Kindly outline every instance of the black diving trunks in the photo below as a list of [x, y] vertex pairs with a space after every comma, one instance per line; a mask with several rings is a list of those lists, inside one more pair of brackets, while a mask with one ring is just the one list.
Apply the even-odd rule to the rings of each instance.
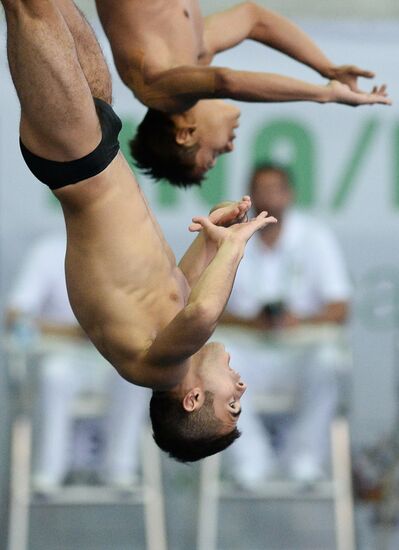
[[53, 190], [63, 187], [67, 185], [76, 183], [96, 175], [103, 171], [112, 161], [116, 156], [119, 150], [118, 136], [122, 127], [121, 121], [109, 104], [102, 100], [97, 98], [93, 98], [100, 123], [102, 131], [102, 138], [100, 144], [90, 153], [82, 158], [66, 162], [54, 161], [42, 158], [34, 154], [27, 149], [20, 139], [20, 146], [23, 157], [31, 172], [43, 183]]

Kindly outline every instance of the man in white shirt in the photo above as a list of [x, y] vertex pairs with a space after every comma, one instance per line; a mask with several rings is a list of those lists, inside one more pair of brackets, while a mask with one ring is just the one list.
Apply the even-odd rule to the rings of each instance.
[[[292, 392], [297, 405], [294, 417], [278, 429], [278, 446], [272, 445], [270, 435], [248, 403], [242, 415], [243, 436], [232, 451], [235, 456], [235, 469], [237, 477], [244, 484], [254, 486], [262, 479], [275, 475], [282, 466], [292, 476], [305, 482], [324, 476], [328, 448], [329, 428], [338, 398], [336, 370], [341, 360], [339, 346], [325, 340], [317, 342], [316, 327], [327, 324], [342, 325], [347, 318], [350, 284], [341, 252], [334, 237], [325, 225], [293, 207], [294, 193], [289, 173], [280, 166], [267, 164], [257, 167], [251, 179], [250, 190], [255, 211], [266, 209], [278, 219], [279, 223], [257, 234], [249, 245], [237, 275], [224, 323], [252, 329], [252, 337], [245, 343], [229, 342], [233, 359], [248, 382], [249, 392]], [[262, 335], [280, 335], [296, 327], [313, 327], [313, 343], [300, 349], [262, 342]]]
[[41, 356], [38, 403], [40, 418], [40, 431], [33, 476], [34, 486], [40, 490], [53, 490], [62, 484], [70, 466], [70, 449], [73, 432], [73, 403], [77, 395], [84, 390], [108, 392], [109, 405], [107, 409], [106, 434], [106, 451], [104, 469], [104, 479], [114, 485], [125, 486], [134, 480], [138, 464], [138, 441], [150, 396], [148, 390], [130, 385], [115, 373], [91, 344], [78, 324], [70, 306], [67, 294], [64, 269], [66, 242], [65, 235], [61, 234], [43, 238], [37, 242], [29, 252], [12, 291], [8, 304], [7, 325], [17, 333], [22, 330], [26, 338], [28, 329], [39, 335], [56, 338], [57, 347]]

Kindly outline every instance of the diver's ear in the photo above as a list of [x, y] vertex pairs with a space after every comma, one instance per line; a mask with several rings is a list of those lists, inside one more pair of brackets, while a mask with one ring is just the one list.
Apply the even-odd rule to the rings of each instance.
[[192, 412], [199, 409], [203, 404], [205, 400], [205, 395], [203, 389], [196, 387], [187, 392], [183, 399], [183, 408], [188, 412]]
[[188, 147], [195, 145], [196, 141], [195, 130], [196, 132], [196, 125], [188, 124], [184, 124], [177, 127], [175, 137], [176, 143], [183, 146]]

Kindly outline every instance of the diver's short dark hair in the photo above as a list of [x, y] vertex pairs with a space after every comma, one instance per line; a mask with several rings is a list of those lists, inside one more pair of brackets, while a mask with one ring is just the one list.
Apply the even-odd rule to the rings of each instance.
[[203, 174], [195, 175], [195, 157], [199, 148], [198, 144], [188, 147], [177, 144], [175, 137], [175, 128], [173, 120], [166, 114], [156, 110], [149, 109], [138, 127], [135, 137], [129, 142], [131, 154], [138, 168], [155, 180], [166, 179], [172, 184], [181, 187], [202, 184]]
[[154, 391], [150, 403], [150, 414], [153, 430], [153, 437], [158, 446], [171, 457], [181, 462], [193, 462], [217, 453], [225, 449], [236, 439], [241, 435], [237, 427], [225, 435], [218, 435], [218, 431], [224, 423], [215, 416], [213, 405], [213, 393], [206, 391], [204, 403], [200, 409], [190, 412], [185, 410], [181, 400], [169, 392], [165, 391]]

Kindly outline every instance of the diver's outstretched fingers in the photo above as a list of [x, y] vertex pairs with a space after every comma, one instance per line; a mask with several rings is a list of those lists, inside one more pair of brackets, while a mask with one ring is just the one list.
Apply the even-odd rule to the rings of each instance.
[[273, 216], [268, 216], [268, 212], [267, 211], [263, 211], [254, 218], [251, 221], [255, 223], [256, 227], [256, 230], [264, 227], [270, 224], [272, 224], [277, 223], [277, 219]]
[[[207, 217], [203, 216], [197, 216], [192, 218], [193, 223], [189, 225], [189, 230], [193, 232], [199, 231], [202, 229], [213, 225]], [[196, 226], [194, 230], [193, 228], [194, 224]]]

